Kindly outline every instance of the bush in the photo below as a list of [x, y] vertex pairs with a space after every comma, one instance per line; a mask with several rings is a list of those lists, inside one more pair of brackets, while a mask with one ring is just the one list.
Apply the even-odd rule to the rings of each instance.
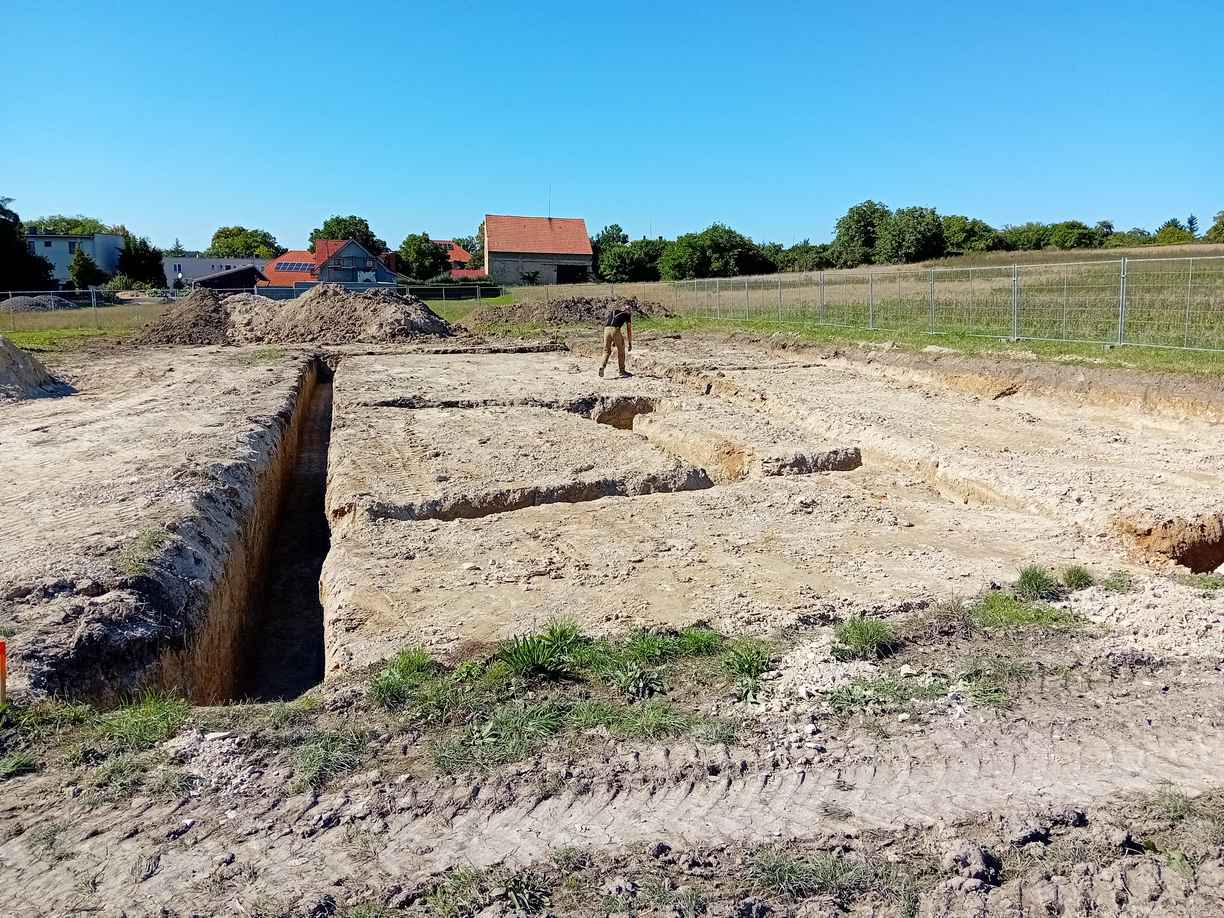
[[1095, 579], [1088, 569], [1079, 565], [1071, 565], [1064, 568], [1061, 574], [1062, 583], [1070, 591], [1077, 591], [1089, 588], [1094, 585]]
[[1035, 601], [1057, 599], [1060, 594], [1059, 585], [1052, 575], [1042, 567], [1031, 565], [1022, 569], [1013, 588], [1013, 594], [1022, 599]]

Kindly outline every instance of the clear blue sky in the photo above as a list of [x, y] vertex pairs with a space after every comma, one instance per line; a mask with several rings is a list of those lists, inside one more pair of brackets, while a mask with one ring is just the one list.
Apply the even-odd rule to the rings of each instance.
[[1203, 224], [1224, 205], [1224, 80], [1214, 57], [1224, 33], [1224, 3], [852, 4], [770, 3], [417, 3], [175, 4], [86, 0], [75, 4], [9, 3], [2, 14], [7, 83], [0, 101], [0, 191], [24, 217], [77, 211], [125, 225], [159, 243], [203, 247], [218, 224], [266, 227], [292, 249], [330, 213], [360, 213], [393, 246], [408, 232], [427, 231], [436, 238], [473, 232], [484, 212], [530, 214], [552, 214], [585, 217], [591, 231], [617, 221], [632, 235], [674, 235], [722, 220], [762, 241], [828, 240], [835, 220], [850, 205], [867, 198], [983, 217], [994, 225], [1038, 220], [1111, 218], [1122, 229], [1195, 213]]

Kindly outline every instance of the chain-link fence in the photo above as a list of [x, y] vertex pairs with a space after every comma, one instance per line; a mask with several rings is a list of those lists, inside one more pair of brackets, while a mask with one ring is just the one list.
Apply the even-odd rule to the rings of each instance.
[[661, 282], [512, 288], [515, 299], [544, 301], [569, 296], [620, 295], [660, 303], [676, 315], [713, 320], [734, 320], [787, 325], [831, 326], [933, 335], [952, 334], [1002, 338], [1224, 350], [1224, 256], [1173, 258], [1138, 258], [974, 268], [887, 268]]

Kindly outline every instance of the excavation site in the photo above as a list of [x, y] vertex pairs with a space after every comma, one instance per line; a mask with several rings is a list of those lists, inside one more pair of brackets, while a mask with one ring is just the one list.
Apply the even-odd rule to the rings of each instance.
[[1224, 388], [1217, 377], [1101, 367], [1008, 353], [980, 355], [709, 332], [639, 333], [624, 377], [597, 374], [604, 348], [593, 332], [513, 341], [455, 329], [409, 297], [377, 304], [322, 291], [301, 315], [254, 296], [225, 304], [202, 292], [131, 345], [62, 354], [45, 366], [16, 351], [0, 407], [0, 632], [7, 645], [8, 703], [0, 713], [0, 909], [5, 915], [584, 916], [1210, 916], [1224, 913]]

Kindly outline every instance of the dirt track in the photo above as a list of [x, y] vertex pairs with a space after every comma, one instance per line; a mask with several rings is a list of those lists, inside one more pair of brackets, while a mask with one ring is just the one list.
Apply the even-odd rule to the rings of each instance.
[[[939, 361], [771, 351], [749, 343], [662, 340], [638, 345], [633, 379], [599, 380], [584, 341], [569, 354], [381, 353], [337, 360], [325, 504], [332, 537], [320, 581], [326, 680], [303, 710], [204, 708], [156, 751], [135, 797], [96, 797], [96, 766], [62, 762], [6, 783], [0, 814], [0, 861], [19, 881], [12, 912], [35, 915], [99, 906], [108, 914], [206, 913], [233, 897], [249, 912], [305, 913], [327, 897], [342, 905], [373, 902], [430, 914], [425, 895], [456, 865], [540, 870], [567, 844], [591, 851], [590, 882], [615, 884], [616, 872], [648, 871], [640, 853], [664, 841], [679, 853], [711, 852], [730, 886], [708, 886], [700, 871], [672, 881], [699, 885], [713, 914], [737, 913], [748, 894], [767, 896], [776, 914], [825, 914], [830, 900], [789, 901], [736, 878], [755, 846], [786, 839], [857, 857], [879, 843], [912, 860], [941, 855], [962, 835], [1020, 857], [1005, 828], [1076, 806], [1089, 810], [1084, 838], [1137, 822], [1126, 801], [1171, 786], [1195, 796], [1224, 786], [1219, 674], [1224, 662], [1224, 609], [1210, 581], [1176, 580], [1175, 558], [1214, 568], [1210, 521], [1223, 513], [1224, 448], [1211, 398], [1145, 384], [1141, 401], [1099, 378], [1064, 399], [1057, 386]], [[118, 356], [70, 377], [81, 395], [0, 409], [21, 434], [3, 454], [10, 484], [30, 475], [21, 457], [39, 451], [37, 504], [13, 484], [0, 498], [32, 524], [9, 541], [2, 623], [38, 637], [16, 676], [54, 684], [55, 648], [80, 639], [64, 609], [140, 618], [148, 584], [117, 569], [135, 536], [153, 526], [174, 533], [171, 549], [196, 551], [215, 580], [229, 569], [222, 543], [261, 502], [257, 469], [294, 450], [294, 395], [310, 356], [228, 357], [220, 386], [215, 352]], [[624, 741], [597, 729], [491, 771], [437, 773], [427, 753], [437, 736], [418, 723], [370, 706], [367, 677], [405, 645], [423, 645], [453, 664], [564, 613], [596, 636], [706, 622], [725, 634], [771, 636], [780, 648], [756, 698], [697, 697], [704, 712], [744, 723], [736, 741]], [[988, 882], [946, 873], [923, 882], [920, 915], [1209, 914], [1224, 897], [1224, 835], [1194, 858], [1195, 883], [1173, 880], [1168, 841], [1146, 851], [1103, 845], [1090, 868], [1028, 874], [1013, 864]], [[944, 603], [1009, 583], [1028, 562], [1056, 568], [1075, 562], [1099, 573], [1129, 568], [1129, 587], [1082, 589], [1056, 602], [1076, 627], [985, 632], [944, 611]], [[317, 730], [355, 723], [366, 729], [364, 764], [313, 790], [295, 786], [294, 750]], [[847, 662], [831, 652], [833, 629], [855, 612], [893, 623], [905, 639], [889, 659]], [[831, 713], [828, 691], [865, 680], [935, 679], [949, 687], [908, 701]], [[958, 674], [985, 660], [1005, 660], [1020, 672], [1002, 704], [984, 702]], [[597, 895], [572, 906], [556, 887], [553, 910], [563, 915], [616, 912]], [[908, 914], [890, 898], [843, 902], [857, 914]], [[218, 494], [211, 541], [186, 537]], [[191, 791], [159, 792], [151, 775], [187, 775]], [[147, 559], [154, 581], [180, 569], [153, 550]], [[50, 532], [64, 589], [50, 585], [45, 534]], [[654, 913], [636, 898], [624, 910]]]

